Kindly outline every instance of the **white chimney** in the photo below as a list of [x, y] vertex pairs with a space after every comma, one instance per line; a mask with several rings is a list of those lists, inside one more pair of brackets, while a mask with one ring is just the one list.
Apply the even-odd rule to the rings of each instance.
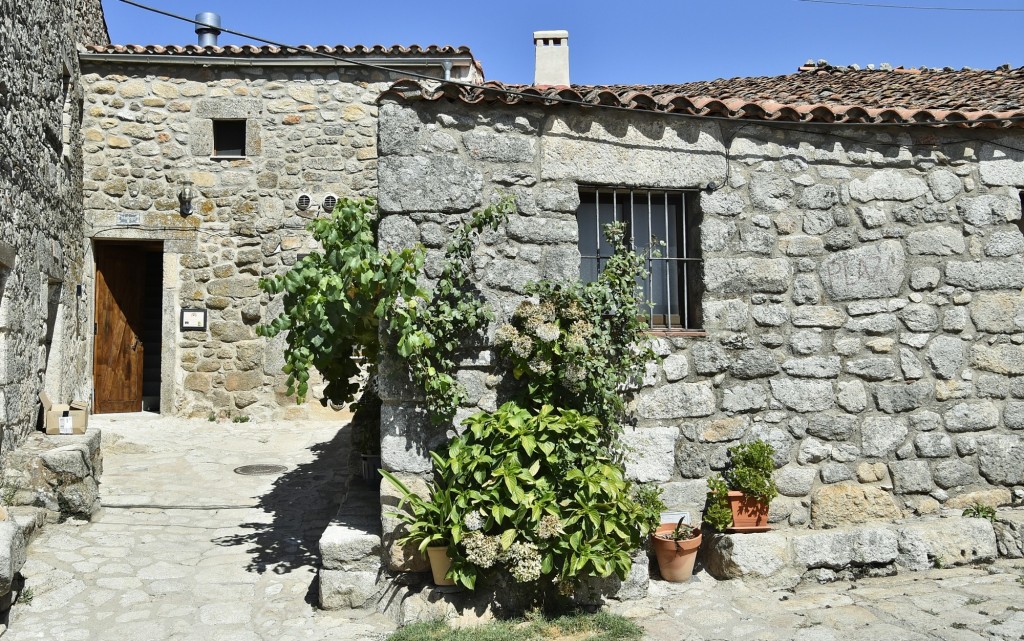
[[560, 30], [553, 31], [536, 31], [533, 35], [536, 53], [535, 75], [534, 84], [541, 86], [566, 86], [570, 85], [569, 74], [569, 62], [568, 31]]

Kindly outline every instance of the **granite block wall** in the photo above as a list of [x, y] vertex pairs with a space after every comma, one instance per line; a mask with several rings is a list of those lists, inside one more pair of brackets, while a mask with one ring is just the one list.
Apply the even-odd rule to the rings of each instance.
[[83, 99], [76, 44], [109, 42], [99, 0], [42, 0], [31, 2], [1, 0], [0, 5], [0, 163], [0, 426], [3, 430], [0, 457], [6, 458], [36, 428], [40, 391], [45, 389], [56, 403], [88, 396], [87, 338], [91, 325], [77, 287], [85, 278], [82, 210], [81, 105]]
[[[633, 478], [662, 485], [669, 506], [701, 510], [707, 476], [724, 466], [729, 445], [760, 437], [775, 445], [779, 496], [770, 517], [777, 524], [822, 528], [961, 508], [975, 501], [1004, 505], [1024, 500], [1024, 248], [1019, 190], [1024, 183], [1024, 134], [983, 130], [903, 128], [790, 131], [754, 124], [733, 125], [651, 114], [390, 99], [381, 105], [378, 147], [382, 246], [427, 246], [429, 271], [439, 261], [446, 225], [502, 191], [516, 194], [520, 210], [499, 233], [488, 236], [476, 259], [479, 289], [498, 313], [492, 330], [511, 315], [531, 279], [579, 277], [576, 215], [579, 185], [698, 190], [702, 215], [701, 238], [704, 259], [703, 334], [650, 336], [661, 362], [651, 364], [634, 408], [639, 423], [623, 437], [632, 450], [626, 467]], [[430, 473], [428, 453], [455, 432], [427, 424], [399, 363], [383, 362], [383, 466], [411, 481]], [[501, 373], [490, 351], [467, 355], [460, 378], [469, 390], [470, 404], [459, 417], [501, 402]], [[410, 566], [397, 550], [388, 563], [396, 571]]]
[[[282, 272], [314, 247], [295, 202], [302, 192], [312, 196], [311, 216], [327, 194], [350, 198], [376, 194], [376, 99], [391, 77], [361, 70], [293, 67], [163, 65], [133, 64], [128, 55], [123, 62], [87, 62], [84, 132], [84, 194], [88, 234], [94, 242], [112, 239], [159, 240], [164, 242], [165, 330], [161, 411], [186, 416], [307, 417], [323, 410], [315, 400], [300, 407], [284, 393], [283, 336], [270, 340], [256, 336], [255, 327], [280, 313], [280, 299], [271, 300], [258, 289], [258, 278]], [[213, 121], [223, 119], [247, 120], [245, 158], [214, 158]], [[208, 332], [178, 332], [177, 319], [182, 306], [208, 310]], [[177, 195], [184, 180], [192, 181], [196, 195], [191, 216], [180, 215]], [[119, 213], [138, 214], [138, 225], [119, 225]]]

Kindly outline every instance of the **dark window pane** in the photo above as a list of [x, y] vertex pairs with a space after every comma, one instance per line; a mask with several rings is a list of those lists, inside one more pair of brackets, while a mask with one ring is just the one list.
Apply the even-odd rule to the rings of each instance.
[[214, 142], [214, 156], [245, 156], [246, 120], [214, 120], [213, 124]]
[[596, 280], [612, 248], [603, 237], [603, 226], [615, 220], [626, 222], [629, 245], [639, 253], [646, 256], [649, 275], [646, 281], [637, 283], [652, 306], [650, 319], [652, 327], [668, 329], [697, 329], [701, 328], [702, 265], [700, 258], [700, 221], [696, 192], [674, 192], [596, 188], [580, 190], [580, 206], [577, 213], [578, 231], [578, 246], [581, 256], [581, 277], [586, 283]]

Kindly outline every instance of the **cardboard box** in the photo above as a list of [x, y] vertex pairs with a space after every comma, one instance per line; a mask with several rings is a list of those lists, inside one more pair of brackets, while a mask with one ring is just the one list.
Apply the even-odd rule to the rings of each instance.
[[89, 405], [87, 401], [76, 400], [66, 405], [53, 403], [44, 390], [39, 396], [44, 412], [43, 426], [46, 434], [51, 435], [80, 435], [86, 432], [88, 421]]

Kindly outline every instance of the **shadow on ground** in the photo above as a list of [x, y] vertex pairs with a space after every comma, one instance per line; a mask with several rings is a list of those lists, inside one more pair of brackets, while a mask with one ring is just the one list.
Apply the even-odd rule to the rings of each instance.
[[[248, 546], [252, 558], [246, 569], [263, 574], [268, 571], [281, 575], [305, 567], [317, 568], [319, 564], [319, 539], [338, 509], [349, 473], [349, 457], [351, 450], [351, 425], [344, 425], [331, 440], [314, 445], [310, 450], [315, 456], [311, 462], [299, 465], [281, 475], [274, 483], [271, 490], [258, 499], [258, 506], [267, 516], [266, 522], [252, 522], [239, 524], [247, 533], [217, 538], [213, 542], [222, 546]], [[306, 596], [315, 601], [315, 594]]]

